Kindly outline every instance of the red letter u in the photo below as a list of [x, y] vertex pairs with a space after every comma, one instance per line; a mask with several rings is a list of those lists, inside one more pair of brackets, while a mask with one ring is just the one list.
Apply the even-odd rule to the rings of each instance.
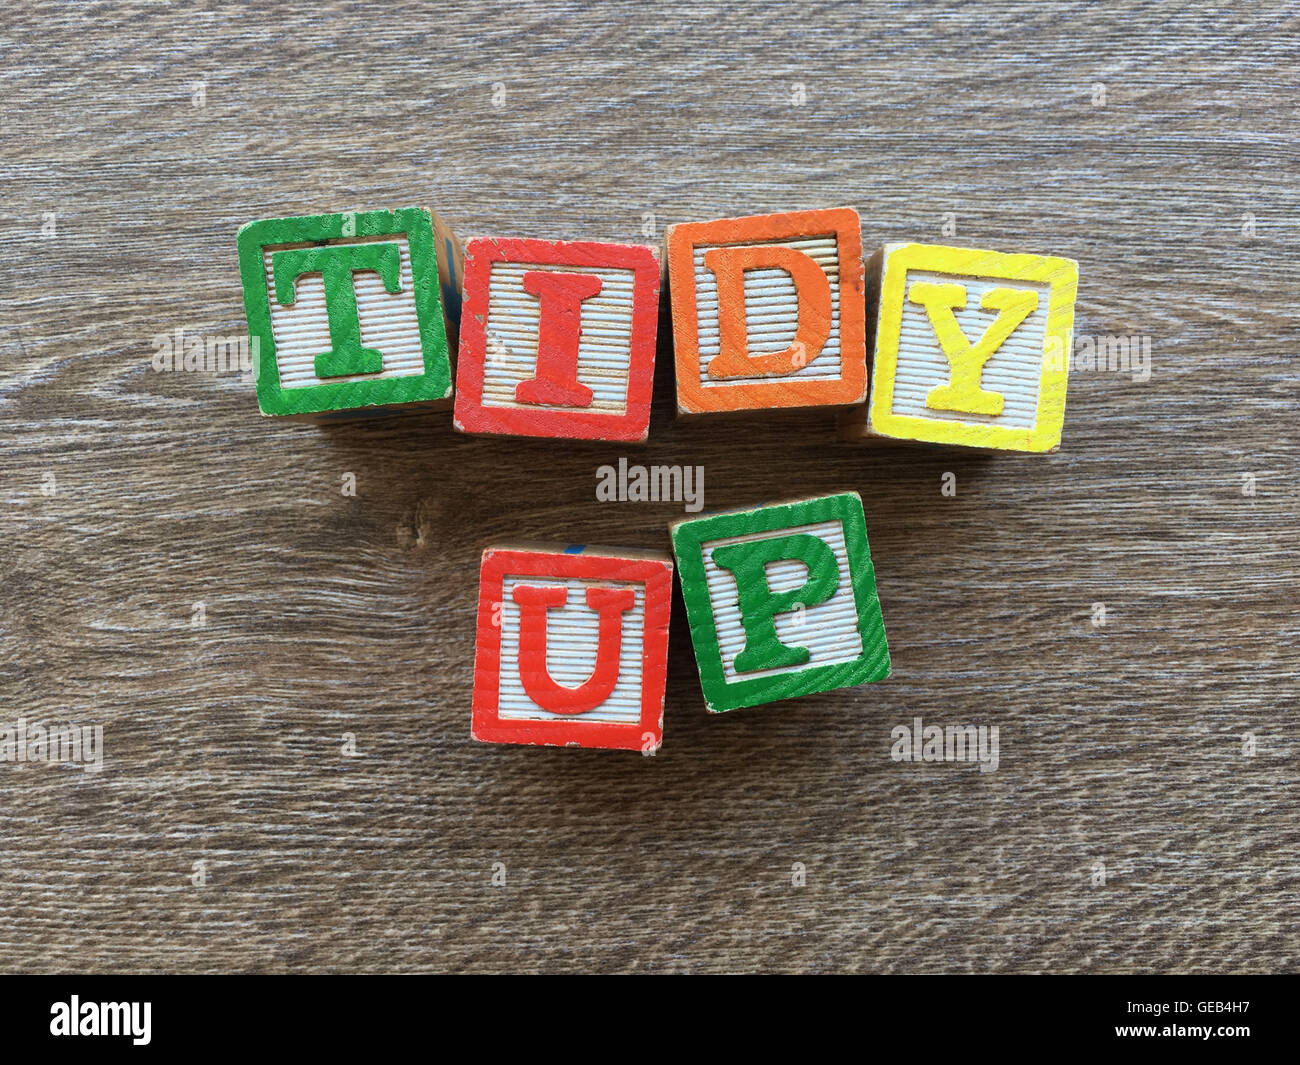
[[622, 636], [622, 614], [635, 606], [635, 591], [630, 588], [589, 587], [586, 591], [586, 604], [598, 613], [598, 637], [595, 667], [590, 677], [575, 689], [560, 685], [552, 679], [547, 664], [547, 613], [549, 609], [562, 607], [567, 603], [568, 589], [563, 586], [539, 586], [517, 585], [511, 595], [521, 609], [519, 665], [521, 679], [526, 693], [541, 709], [560, 714], [581, 714], [600, 706], [613, 691], [619, 677]]

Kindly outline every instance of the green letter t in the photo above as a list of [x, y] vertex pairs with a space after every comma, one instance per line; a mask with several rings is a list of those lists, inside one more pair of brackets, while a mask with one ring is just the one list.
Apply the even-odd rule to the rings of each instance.
[[400, 292], [400, 249], [396, 243], [366, 243], [283, 250], [271, 254], [276, 298], [281, 305], [291, 305], [296, 299], [295, 287], [298, 277], [319, 272], [323, 279], [331, 349], [316, 356], [314, 365], [316, 376], [321, 378], [379, 373], [382, 368], [382, 352], [361, 346], [360, 325], [352, 274], [358, 271], [376, 271], [389, 294]]

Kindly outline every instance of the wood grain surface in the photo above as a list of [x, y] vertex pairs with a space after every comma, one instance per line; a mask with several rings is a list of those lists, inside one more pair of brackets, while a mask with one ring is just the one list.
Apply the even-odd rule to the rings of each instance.
[[[104, 769], [0, 762], [0, 967], [17, 971], [1293, 971], [1300, 942], [1300, 812], [1297, 807], [1297, 338], [1300, 19], [1291, 5], [915, 5], [455, 4], [439, 10], [325, 2], [302, 5], [5, 5], [0, 13], [4, 279], [0, 300], [0, 720], [103, 726]], [[466, 438], [443, 412], [316, 427], [265, 420], [240, 375], [152, 370], [153, 337], [244, 330], [234, 233], [254, 217], [434, 205], [459, 234], [642, 242], [674, 222], [847, 204], [861, 210], [865, 247], [912, 239], [1065, 256], [1081, 264], [1076, 336], [1150, 338], [1150, 376], [1074, 370], [1059, 455], [1001, 456], [836, 443], [832, 415], [675, 423], [666, 309], [648, 447]], [[895, 673], [886, 683], [716, 716], [705, 714], [679, 598], [673, 617], [664, 746], [658, 755], [480, 746], [469, 736], [477, 564], [485, 544], [522, 538], [663, 549], [681, 504], [596, 502], [596, 468], [618, 459], [704, 467], [708, 508], [851, 489], [862, 492]], [[891, 761], [891, 730], [918, 717], [931, 724], [999, 726], [1000, 768]]]

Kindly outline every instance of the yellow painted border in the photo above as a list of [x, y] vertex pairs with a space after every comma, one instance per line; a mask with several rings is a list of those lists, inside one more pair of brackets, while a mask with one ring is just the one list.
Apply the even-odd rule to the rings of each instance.
[[[883, 271], [869, 406], [868, 431], [887, 437], [936, 443], [1044, 453], [1059, 446], [1064, 415], [1078, 276], [1077, 263], [1071, 260], [1031, 254], [1007, 253], [912, 243], [887, 250]], [[1049, 284], [1048, 316], [1035, 426], [1029, 430], [992, 425], [979, 425], [892, 413], [906, 279], [909, 270], [943, 273], [975, 278], [1029, 281]]]

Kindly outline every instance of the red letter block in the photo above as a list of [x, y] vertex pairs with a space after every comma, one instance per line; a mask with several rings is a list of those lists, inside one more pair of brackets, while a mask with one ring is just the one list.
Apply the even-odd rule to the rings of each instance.
[[571, 547], [488, 548], [482, 560], [472, 718], [472, 737], [485, 742], [629, 749], [650, 753], [661, 744], [673, 564], [665, 553], [575, 546]]
[[467, 244], [454, 425], [468, 433], [642, 442], [648, 434], [658, 316], [660, 269], [655, 249], [646, 246], [580, 242], [479, 238]]

